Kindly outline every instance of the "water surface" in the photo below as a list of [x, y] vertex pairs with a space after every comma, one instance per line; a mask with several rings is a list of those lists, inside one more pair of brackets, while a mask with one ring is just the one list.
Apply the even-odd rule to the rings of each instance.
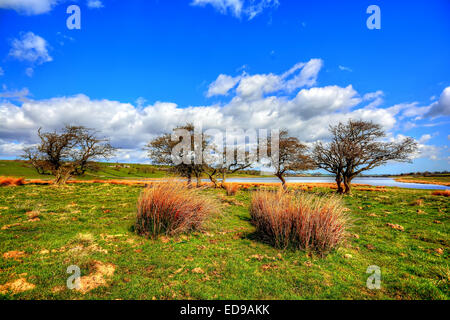
[[[353, 179], [352, 183], [365, 184], [375, 186], [399, 187], [403, 188], [424, 189], [436, 189], [443, 190], [450, 189], [450, 187], [441, 185], [429, 184], [408, 183], [398, 182], [392, 178], [378, 177], [361, 177]], [[287, 177], [286, 182], [311, 183], [335, 183], [334, 178], [330, 177]], [[280, 180], [274, 177], [257, 177], [253, 178], [227, 178], [227, 181], [232, 182], [250, 183], [257, 182], [276, 183], [280, 183]]]

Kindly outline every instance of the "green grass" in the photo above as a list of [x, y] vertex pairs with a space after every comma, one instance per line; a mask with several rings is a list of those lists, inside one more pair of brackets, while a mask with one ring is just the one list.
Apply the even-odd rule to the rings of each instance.
[[[0, 294], [0, 299], [448, 299], [450, 274], [448, 263], [449, 237], [448, 231], [449, 213], [449, 199], [441, 196], [432, 196], [430, 191], [403, 189], [390, 189], [383, 193], [356, 191], [354, 195], [343, 197], [352, 218], [351, 235], [343, 246], [324, 257], [301, 251], [279, 250], [259, 240], [251, 223], [248, 209], [251, 191], [239, 191], [236, 196], [226, 197], [223, 190], [206, 190], [202, 191], [217, 202], [218, 211], [207, 224], [205, 231], [175, 238], [154, 240], [142, 238], [133, 232], [136, 201], [142, 187], [99, 184], [79, 184], [62, 187], [29, 185], [17, 187], [0, 187], [0, 226], [18, 224], [0, 232], [0, 286], [23, 276], [35, 289], [15, 294]], [[85, 294], [66, 288], [67, 266], [79, 265], [82, 276], [92, 273], [94, 260], [113, 264], [116, 270], [105, 286], [101, 286]], [[366, 268], [371, 265], [380, 266], [382, 273], [381, 290], [368, 290]], [[3, 258], [3, 253], [13, 250], [24, 251], [26, 255], [16, 260]], [[26, 213], [30, 211], [38, 213], [40, 221], [29, 222]], [[398, 224], [404, 227], [404, 232], [392, 229], [386, 223]], [[417, 199], [424, 199], [421, 206], [413, 205]], [[315, 193], [326, 193], [330, 191], [316, 188]], [[205, 273], [194, 273], [195, 268], [199, 268]], [[41, 250], [49, 250], [49, 254], [41, 254]], [[435, 252], [439, 248], [444, 249], [442, 254]], [[53, 289], [62, 288], [58, 293]]]
[[[107, 180], [112, 179], [131, 179], [154, 178], [161, 178], [169, 175], [167, 167], [161, 166], [141, 164], [123, 164], [98, 162], [95, 164], [99, 167], [99, 171], [94, 171], [88, 170], [85, 175], [74, 177], [75, 179], [82, 180], [103, 179]], [[31, 164], [29, 164], [23, 161], [11, 160], [0, 160], [0, 176], [9, 176], [39, 179], [53, 179], [53, 176], [49, 175], [42, 175], [38, 174]]]
[[439, 176], [397, 176], [394, 178], [399, 179], [410, 180], [414, 182], [432, 183], [441, 184], [450, 184], [450, 175], [443, 175]]
[[[100, 169], [97, 171], [88, 170], [85, 175], [73, 177], [72, 179], [81, 180], [87, 180], [100, 179], [104, 180], [119, 179], [135, 179], [161, 178], [173, 175], [168, 170], [168, 166], [163, 166], [143, 164], [133, 164], [97, 162], [96, 164]], [[0, 176], [4, 176], [23, 177], [27, 179], [41, 179], [50, 180], [54, 178], [52, 175], [40, 175], [28, 162], [17, 160], [0, 160]], [[247, 173], [245, 171], [241, 171], [232, 174], [228, 174], [227, 177], [254, 177], [259, 175]], [[206, 174], [203, 178], [207, 178]]]

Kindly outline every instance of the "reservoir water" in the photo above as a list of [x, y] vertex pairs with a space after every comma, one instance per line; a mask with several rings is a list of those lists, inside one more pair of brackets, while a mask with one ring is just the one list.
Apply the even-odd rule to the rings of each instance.
[[[402, 187], [400, 188], [427, 189], [436, 189], [443, 190], [450, 189], [450, 187], [441, 185], [429, 184], [408, 183], [398, 182], [392, 178], [378, 177], [360, 177], [353, 179], [352, 183], [372, 185], [373, 186]], [[286, 179], [287, 183], [291, 182], [306, 183], [335, 183], [335, 180], [331, 177], [287, 177]], [[274, 177], [257, 177], [253, 178], [227, 178], [227, 182], [240, 182], [244, 183], [246, 182], [250, 183], [257, 182], [276, 183], [280, 183], [280, 180]]]

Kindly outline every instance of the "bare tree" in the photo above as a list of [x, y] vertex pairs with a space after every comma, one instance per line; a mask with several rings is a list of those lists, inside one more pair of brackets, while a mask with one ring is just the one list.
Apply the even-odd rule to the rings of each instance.
[[65, 184], [69, 178], [75, 175], [81, 175], [85, 173], [89, 166], [91, 161], [100, 158], [108, 158], [112, 156], [115, 150], [109, 143], [108, 139], [101, 139], [96, 136], [97, 131], [81, 126], [67, 126], [59, 132], [41, 132], [41, 127], [38, 131], [38, 135], [40, 142], [36, 147], [26, 148], [22, 157], [30, 162], [34, 166], [38, 173], [43, 174], [49, 173], [55, 176], [55, 184]]
[[[235, 154], [232, 162], [227, 162], [226, 155], [226, 146], [221, 155], [220, 159], [216, 162], [207, 166], [205, 172], [208, 176], [210, 180], [214, 185], [215, 189], [217, 186], [217, 180], [220, 176], [222, 188], [226, 181], [227, 174], [232, 174], [240, 170], [243, 170], [252, 166], [254, 164], [250, 160], [250, 155], [248, 151], [245, 151], [245, 155], [243, 159], [239, 159], [239, 157]], [[237, 153], [237, 151], [234, 152]]]
[[[190, 142], [188, 142], [191, 151], [186, 153], [186, 150], [180, 149], [179, 150], [175, 149], [177, 145], [183, 141], [183, 137], [180, 136], [179, 139], [172, 140], [172, 137], [170, 133], [163, 134], [149, 142], [145, 148], [148, 152], [149, 157], [154, 163], [167, 165], [171, 166], [172, 170], [179, 175], [186, 178], [189, 185], [190, 185], [194, 176], [197, 181], [197, 186], [200, 185], [202, 173], [204, 173], [206, 169], [206, 165], [202, 160], [200, 163], [196, 163], [196, 156], [199, 156], [193, 150], [200, 147], [201, 153], [211, 146], [209, 146], [209, 140], [201, 133], [201, 146], [196, 146], [197, 142], [194, 137], [194, 126], [190, 122], [185, 125], [176, 127], [174, 130], [180, 129], [187, 130], [190, 135]], [[187, 156], [189, 161], [184, 161], [178, 164], [175, 164], [174, 159], [175, 154], [180, 160]]]
[[325, 146], [321, 144], [316, 144], [313, 154], [315, 162], [319, 167], [335, 174], [339, 189], [340, 174], [344, 185], [344, 193], [351, 194], [351, 183], [354, 178], [363, 172], [384, 164], [390, 161], [410, 162], [412, 154], [417, 150], [417, 144], [412, 138], [408, 137], [399, 142], [385, 142], [381, 141], [386, 135], [381, 126], [372, 122], [357, 120], [350, 120], [346, 123], [339, 123], [338, 125], [329, 127], [332, 135], [332, 142]]
[[323, 169], [335, 175], [335, 178], [337, 186], [337, 192], [342, 194], [344, 190], [342, 186], [343, 179], [344, 163], [344, 157], [341, 146], [337, 142], [335, 138], [333, 141], [325, 144], [321, 142], [317, 142], [314, 146], [312, 152], [312, 158], [317, 168]]
[[278, 156], [274, 154], [274, 150], [272, 148], [272, 142], [268, 146], [269, 157], [271, 164], [275, 170], [274, 174], [281, 180], [283, 188], [286, 189], [286, 182], [284, 177], [287, 172], [296, 172], [313, 169], [314, 165], [311, 159], [307, 154], [308, 147], [303, 144], [295, 137], [289, 136], [288, 130], [280, 130], [279, 137]]

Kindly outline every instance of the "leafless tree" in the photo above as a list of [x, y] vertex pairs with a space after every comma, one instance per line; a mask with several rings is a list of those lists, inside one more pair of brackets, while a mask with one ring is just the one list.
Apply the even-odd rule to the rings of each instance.
[[101, 139], [97, 137], [97, 131], [80, 126], [71, 126], [67, 125], [61, 132], [42, 132], [40, 127], [38, 131], [38, 135], [40, 142], [36, 147], [26, 148], [22, 157], [30, 162], [40, 174], [50, 173], [55, 176], [55, 184], [65, 184], [69, 178], [75, 175], [81, 175], [85, 173], [89, 166], [91, 161], [100, 158], [110, 158], [114, 153], [115, 149], [109, 144], [109, 140], [105, 139]]
[[[236, 154], [235, 155], [232, 162], [227, 162], [226, 155], [226, 146], [222, 153], [219, 161], [211, 164], [206, 168], [205, 172], [208, 176], [210, 180], [216, 188], [218, 184], [217, 181], [220, 176], [221, 180], [222, 188], [226, 181], [227, 174], [232, 174], [240, 170], [243, 170], [252, 166], [254, 164], [250, 160], [250, 156], [248, 151], [244, 151], [244, 159], [239, 159]], [[237, 153], [236, 149], [235, 153]]]
[[341, 179], [344, 185], [344, 193], [351, 194], [351, 183], [354, 178], [363, 172], [384, 164], [390, 161], [410, 162], [412, 156], [417, 149], [417, 144], [412, 138], [408, 137], [399, 142], [387, 142], [381, 141], [386, 135], [381, 126], [370, 121], [354, 120], [350, 120], [346, 123], [339, 123], [338, 125], [329, 127], [333, 138], [331, 142], [325, 146], [320, 143], [316, 144], [313, 153], [315, 162], [317, 166], [330, 172], [336, 175], [336, 180], [339, 188]]
[[[187, 179], [189, 186], [191, 183], [194, 176], [197, 181], [197, 186], [201, 185], [200, 184], [202, 174], [206, 169], [206, 164], [202, 161], [197, 164], [195, 160], [196, 154], [193, 150], [197, 147], [194, 135], [194, 126], [190, 122], [185, 125], [176, 127], [174, 130], [179, 129], [187, 130], [190, 134], [190, 143], [191, 151], [187, 155], [189, 159], [188, 163], [183, 162], [179, 164], [174, 164], [173, 152], [178, 152], [177, 156], [181, 159], [186, 156], [186, 150], [182, 150], [174, 151], [174, 148], [184, 139], [180, 135], [179, 139], [173, 140], [171, 134], [169, 133], [164, 134], [150, 141], [145, 148], [148, 152], [149, 157], [154, 163], [159, 164], [169, 165], [175, 173]], [[201, 133], [202, 137], [201, 148], [202, 152], [210, 147], [209, 144], [209, 140]]]
[[297, 172], [312, 169], [315, 167], [310, 157], [307, 153], [308, 149], [306, 145], [301, 143], [296, 137], [289, 136], [289, 132], [286, 130], [280, 130], [279, 137], [278, 156], [275, 155], [272, 149], [272, 142], [268, 146], [268, 151], [271, 164], [275, 170], [274, 174], [281, 180], [283, 188], [286, 189], [286, 182], [284, 177], [287, 172]]
[[328, 143], [316, 142], [312, 150], [312, 158], [317, 168], [324, 169], [330, 173], [334, 174], [337, 186], [337, 192], [341, 193], [345, 192], [342, 186], [343, 178], [343, 173], [345, 165], [343, 150], [342, 146], [339, 142], [336, 137], [333, 137], [332, 141]]

